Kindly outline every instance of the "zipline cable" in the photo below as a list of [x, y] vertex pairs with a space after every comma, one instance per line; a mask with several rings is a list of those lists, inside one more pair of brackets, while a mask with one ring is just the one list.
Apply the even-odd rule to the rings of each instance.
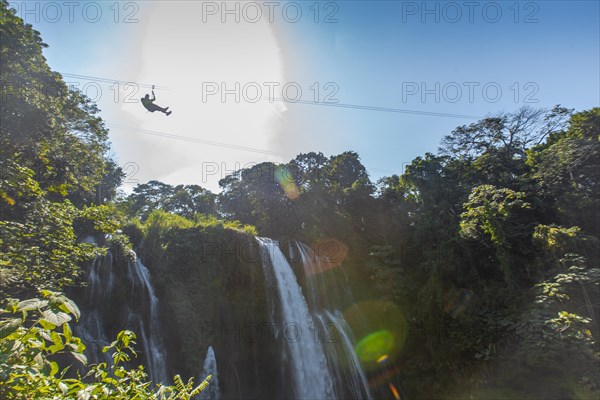
[[194, 137], [177, 135], [158, 131], [129, 127], [117, 124], [106, 124], [106, 126], [129, 131], [132, 131], [144, 134], [162, 137], [179, 140], [198, 143], [220, 147], [240, 150], [274, 156], [283, 156], [281, 153], [260, 149], [236, 145], [226, 143], [195, 138]]
[[447, 113], [431, 112], [425, 111], [391, 108], [372, 106], [338, 103], [330, 103], [309, 101], [303, 100], [291, 101], [280, 98], [265, 98], [269, 100], [282, 101], [290, 103], [298, 103], [302, 104], [315, 105], [344, 108], [364, 110], [398, 113], [421, 115], [469, 119], [481, 119], [485, 117]]
[[[428, 116], [454, 118], [471, 119], [482, 119], [485, 117], [450, 113], [446, 113], [416, 110], [394, 108], [364, 105], [340, 103], [332, 103], [318, 102], [303, 100], [297, 100], [291, 101], [283, 98], [273, 97], [266, 97], [265, 99], [271, 102], [276, 101], [294, 104], [295, 103], [320, 106], [344, 108], [371, 111], [387, 112], [401, 114], [407, 114]], [[140, 87], [149, 88], [153, 87], [149, 84], [144, 84], [128, 81], [83, 75], [79, 75], [67, 73], [61, 73], [61, 75], [77, 79], [107, 83], [134, 84]], [[171, 90], [169, 87], [161, 86], [154, 86], [159, 90]]]
[[[480, 119], [484, 117], [468, 115], [425, 111], [363, 105], [340, 103], [330, 103], [301, 100], [290, 101], [283, 98], [268, 97], [264, 100], [301, 104], [362, 110], [429, 116], [470, 119]], [[185, 141], [198, 143], [220, 147], [245, 151], [268, 155], [278, 156], [283, 157], [283, 154], [266, 150], [201, 139], [185, 136], [171, 134], [163, 132], [123, 126], [116, 124], [105, 124], [115, 128], [150, 135]], [[76, 74], [66, 73], [61, 73], [62, 77], [91, 81], [95, 81], [107, 83], [133, 84], [140, 87], [163, 90], [171, 90], [168, 87], [107, 78]], [[391, 173], [395, 174], [396, 172], [388, 170], [376, 168], [367, 168], [367, 170], [385, 173]]]
[[[104, 83], [117, 83], [125, 85], [126, 84], [132, 84], [138, 86], [138, 87], [149, 88], [151, 89], [154, 86], [150, 84], [139, 83], [132, 81], [128, 81], [105, 78], [84, 75], [80, 75], [67, 73], [59, 73], [64, 77], [89, 81], [96, 81]], [[171, 90], [167, 87], [161, 86], [155, 86], [155, 89], [166, 90]]]
[[[233, 149], [256, 153], [260, 154], [284, 157], [284, 154], [266, 150], [230, 144], [226, 143], [195, 138], [187, 136], [177, 135], [164, 132], [124, 126], [117, 124], [111, 124], [107, 123], [106, 126], [109, 127], [122, 130], [136, 132], [143, 134], [190, 142], [203, 144], [225, 148]], [[398, 174], [398, 172], [394, 171], [376, 168], [371, 168], [365, 167], [367, 170], [384, 173]]]

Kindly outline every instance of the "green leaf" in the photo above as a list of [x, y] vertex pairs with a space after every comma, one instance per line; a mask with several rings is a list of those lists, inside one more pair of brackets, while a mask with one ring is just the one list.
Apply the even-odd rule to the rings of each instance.
[[40, 291], [43, 296], [50, 299], [51, 302], [55, 303], [57, 300], [56, 298], [61, 294], [57, 292], [44, 289]]
[[88, 388], [80, 390], [77, 394], [77, 400], [89, 400], [91, 396], [90, 391], [91, 387], [88, 387]]
[[40, 353], [39, 353], [34, 356], [34, 360], [37, 365], [39, 369], [43, 368], [45, 361], [43, 355]]
[[71, 350], [71, 355], [80, 362], [84, 365], [87, 365], [87, 358], [84, 354], [72, 351]]
[[54, 330], [56, 327], [56, 325], [46, 320], [42, 319], [38, 321], [42, 327], [47, 330]]
[[194, 389], [191, 393], [192, 396], [198, 395], [201, 392], [208, 386], [209, 382], [212, 378], [212, 375], [208, 375], [202, 383]]
[[19, 318], [13, 318], [0, 322], [0, 339], [3, 339], [8, 336], [14, 332], [21, 326], [22, 322], [23, 321]]
[[63, 344], [62, 339], [58, 333], [54, 331], [53, 330], [50, 334], [53, 344], [62, 346]]
[[51, 369], [50, 374], [51, 377], [53, 377], [58, 373], [59, 369], [58, 365], [56, 362], [52, 361], [49, 363]]
[[76, 320], [79, 320], [80, 316], [80, 311], [76, 304], [71, 300], [67, 298], [64, 298], [64, 303], [63, 303], [58, 307], [62, 310], [67, 313], [74, 315]]
[[72, 332], [68, 323], [64, 323], [66, 324], [63, 324], [63, 334], [65, 338], [67, 343], [71, 341], [72, 337]]
[[17, 311], [27, 311], [40, 309], [45, 307], [48, 305], [48, 301], [35, 298], [34, 299], [30, 299], [19, 302], [17, 306]]
[[45, 310], [42, 314], [42, 318], [47, 321], [57, 326], [59, 326], [65, 323], [70, 321], [72, 318], [67, 314], [63, 312], [59, 311], [49, 310]]
[[175, 385], [178, 390], [182, 391], [186, 389], [184, 384], [180, 375], [175, 375], [174, 380]]
[[58, 385], [60, 390], [63, 395], [66, 395], [69, 389], [67, 385], [63, 382], [59, 382]]

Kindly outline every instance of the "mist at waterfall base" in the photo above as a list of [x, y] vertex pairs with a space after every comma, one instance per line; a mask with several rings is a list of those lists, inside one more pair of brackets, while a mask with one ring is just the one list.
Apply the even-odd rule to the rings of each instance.
[[[213, 375], [210, 383], [199, 398], [205, 400], [225, 398], [277, 398], [302, 399], [363, 399], [382, 398], [381, 386], [386, 388], [383, 398], [399, 398], [398, 387], [384, 377], [394, 371], [386, 363], [401, 351], [406, 334], [402, 315], [388, 305], [376, 302], [356, 303], [341, 262], [333, 267], [326, 257], [320, 257], [308, 246], [298, 242], [281, 243], [267, 238], [256, 238], [258, 261], [252, 268], [260, 268], [264, 277], [266, 313], [272, 350], [263, 356], [270, 359], [255, 363], [258, 369], [262, 363], [273, 364], [279, 375], [268, 380], [262, 377], [249, 381], [243, 375], [254, 374], [246, 367], [236, 366], [236, 361], [221, 355], [217, 343], [210, 343], [211, 336], [198, 331], [198, 340], [208, 340], [203, 365], [198, 365], [195, 380], [198, 384], [208, 375]], [[164, 327], [170, 320], [155, 292], [150, 272], [133, 251], [118, 259], [109, 251], [89, 266], [87, 273], [88, 284], [82, 295], [82, 317], [75, 329], [86, 345], [86, 354], [90, 363], [105, 362], [111, 364], [111, 355], [102, 351], [120, 330], [128, 329], [136, 332], [139, 356], [135, 362], [142, 364], [153, 382], [171, 384], [170, 377], [182, 372], [177, 370], [178, 360], [171, 356], [165, 345]], [[218, 365], [226, 369], [224, 377], [219, 375]], [[257, 333], [260, 324], [253, 324]]]
[[199, 397], [200, 400], [209, 400], [220, 399], [220, 393], [218, 375], [216, 356], [212, 347], [209, 347], [207, 352], [202, 371], [198, 381], [199, 382], [207, 376], [211, 376], [210, 384], [206, 389], [202, 391]]
[[[125, 272], [114, 268], [113, 255], [109, 250], [105, 256], [97, 257], [88, 269], [88, 284], [82, 308], [81, 320], [74, 329], [86, 346], [86, 354], [90, 363], [106, 362], [108, 366], [112, 364], [111, 354], [102, 352], [102, 348], [110, 344], [120, 330], [127, 329], [137, 334], [138, 342], [142, 347], [143, 362], [152, 382], [167, 382], [165, 359], [165, 352], [162, 346], [158, 316], [158, 301], [153, 288], [148, 270], [133, 251], [127, 254], [127, 268]], [[114, 294], [115, 290], [127, 290], [128, 294], [126, 303], [116, 303]]]

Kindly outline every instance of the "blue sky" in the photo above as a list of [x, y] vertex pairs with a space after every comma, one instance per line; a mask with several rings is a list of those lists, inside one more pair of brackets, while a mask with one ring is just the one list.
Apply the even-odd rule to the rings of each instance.
[[[466, 15], [456, 23], [446, 22], [454, 15], [442, 14], [443, 2], [427, 2], [429, 10], [440, 4], [440, 21], [436, 24], [435, 15], [426, 15], [426, 23], [422, 22], [420, 13], [403, 16], [402, 11], [408, 5], [395, 1], [340, 1], [339, 23], [328, 25], [309, 24], [290, 33], [290, 43], [309, 38], [300, 49], [307, 54], [300, 58], [311, 61], [294, 73], [335, 79], [340, 86], [339, 98], [342, 103], [360, 104], [480, 116], [499, 111], [512, 111], [524, 105], [548, 107], [558, 103], [580, 110], [600, 104], [599, 63], [599, 11], [597, 2], [536, 2], [536, 8], [525, 8], [528, 2], [520, 3], [520, 21], [535, 11], [536, 23], [514, 23], [514, 10], [508, 9], [515, 2], [498, 2], [504, 15], [497, 23], [488, 22], [475, 11], [473, 24]], [[398, 161], [407, 162], [426, 151], [435, 151], [441, 137], [457, 125], [471, 122], [464, 119], [419, 116], [351, 110], [336, 112], [352, 133], [345, 136], [354, 149], [359, 149], [365, 163], [384, 169], [398, 168]], [[424, 102], [419, 94], [403, 96], [402, 87], [414, 83], [433, 90], [439, 81], [441, 93], [443, 86], [455, 81], [463, 90], [462, 97], [454, 103], [443, 100], [457, 97], [449, 90], [437, 103], [434, 94], [427, 95]], [[487, 101], [480, 88], [496, 82], [503, 92], [496, 103], [492, 88]], [[468, 97], [468, 82], [477, 82], [472, 103]], [[336, 38], [343, 43], [343, 50], [335, 49]], [[420, 9], [424, 3], [415, 3]], [[520, 90], [515, 99], [517, 86]]]
[[[110, 128], [114, 152], [121, 165], [135, 165], [135, 180], [160, 179], [170, 183], [198, 183], [216, 190], [218, 178], [236, 167], [267, 160], [285, 162], [300, 152], [317, 150], [329, 155], [352, 149], [360, 154], [373, 179], [401, 171], [404, 164], [427, 151], [436, 151], [442, 136], [474, 119], [360, 110], [285, 102], [281, 104], [236, 104], [232, 96], [216, 103], [198, 101], [205, 82], [255, 82], [276, 81], [282, 84], [293, 82], [302, 89], [304, 101], [315, 100], [314, 82], [319, 88], [319, 102], [334, 86], [339, 89], [334, 97], [338, 103], [464, 115], [482, 116], [501, 111], [513, 111], [524, 105], [548, 107], [559, 104], [581, 110], [600, 105], [600, 9], [597, 1], [473, 2], [470, 10], [465, 2], [348, 1], [318, 2], [318, 16], [314, 1], [276, 2], [271, 23], [263, 6], [261, 20], [249, 22], [255, 9], [240, 1], [238, 15], [222, 15], [221, 2], [160, 1], [110, 2], [76, 2], [72, 24], [63, 5], [60, 19], [45, 2], [28, 2], [26, 21], [32, 23], [51, 47], [44, 52], [51, 67], [56, 71], [127, 81], [156, 83], [171, 88], [156, 95], [175, 111], [170, 118], [147, 113], [137, 104], [114, 103], [114, 93], [105, 85], [99, 103], [107, 123], [266, 150], [274, 155], [181, 141]], [[220, 169], [218, 174], [207, 174], [207, 167]], [[293, 22], [297, 8], [303, 11], [297, 22]], [[11, 2], [23, 12], [23, 2]], [[97, 8], [103, 13], [93, 24]], [[326, 16], [338, 22], [324, 23]], [[422, 98], [423, 87], [431, 92]]]

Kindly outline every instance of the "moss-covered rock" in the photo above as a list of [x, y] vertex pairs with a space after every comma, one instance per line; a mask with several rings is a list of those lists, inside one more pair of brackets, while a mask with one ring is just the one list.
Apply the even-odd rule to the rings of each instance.
[[202, 373], [203, 363], [208, 347], [212, 346], [216, 354], [221, 391], [223, 398], [277, 398], [282, 396], [284, 383], [279, 376], [279, 359], [267, 309], [264, 280], [258, 244], [254, 237], [245, 232], [220, 225], [204, 226], [200, 225], [186, 226], [151, 223], [138, 254], [150, 270], [157, 295], [160, 300], [160, 316], [163, 327], [163, 338], [168, 356], [167, 362], [170, 375], [198, 376]]

